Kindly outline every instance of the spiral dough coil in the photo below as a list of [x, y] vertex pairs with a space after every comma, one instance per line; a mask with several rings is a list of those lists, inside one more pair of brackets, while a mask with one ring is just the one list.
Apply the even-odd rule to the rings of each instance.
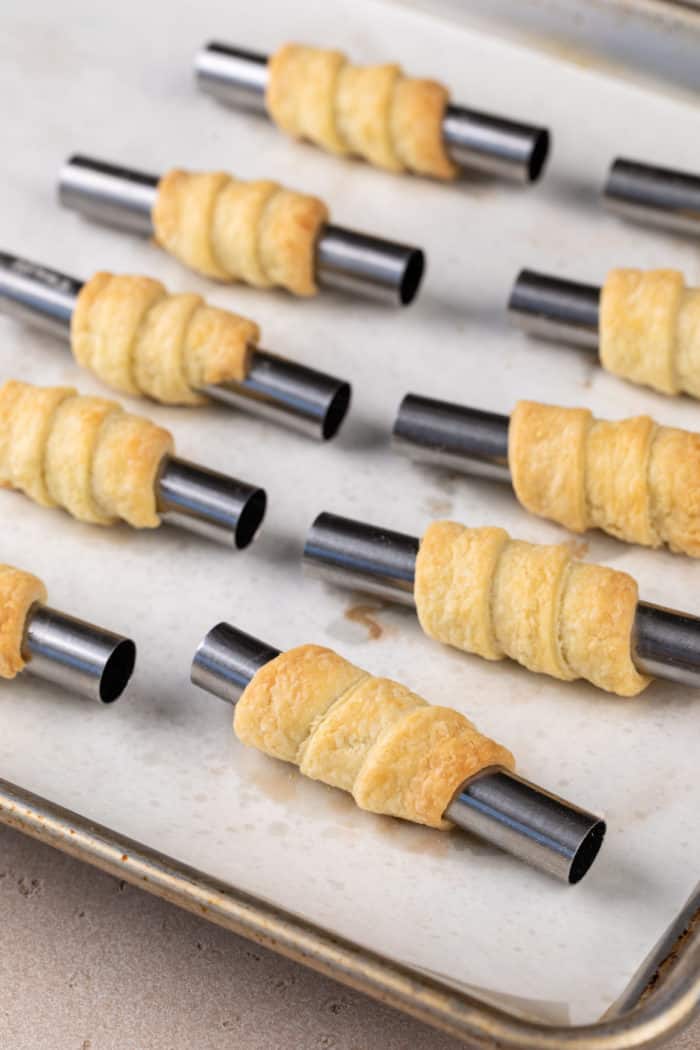
[[36, 502], [46, 506], [61, 506], [80, 521], [106, 525], [121, 519], [138, 528], [155, 527], [161, 524], [157, 509], [156, 485], [163, 459], [174, 451], [170, 432], [145, 419], [125, 412], [116, 402], [98, 397], [82, 396], [69, 387], [37, 387], [11, 379], [0, 388], [0, 485], [22, 491]]
[[667, 544], [671, 550], [700, 558], [700, 434], [658, 425], [646, 415], [615, 422], [594, 419], [590, 411], [520, 401], [511, 416], [509, 431], [509, 464], [516, 496], [529, 511], [560, 523], [577, 532], [597, 527], [624, 541], [654, 547]]
[[71, 320], [71, 345], [76, 360], [94, 373], [108, 385], [127, 394], [148, 396], [162, 403], [179, 404], [198, 404], [205, 400], [196, 392], [206, 385], [246, 379], [251, 353], [260, 336], [258, 326], [253, 322], [224, 310], [209, 306], [195, 293], [169, 294], [160, 281], [147, 277], [98, 272], [81, 288]]
[[24, 667], [26, 663], [23, 653], [24, 638], [27, 618], [33, 606], [37, 603], [45, 603], [47, 599], [46, 589], [42, 581], [32, 574], [2, 563], [0, 567], [0, 677], [8, 679], [14, 678]]
[[298, 765], [305, 775], [350, 792], [360, 808], [443, 829], [451, 827], [442, 817], [458, 787], [466, 780], [488, 766], [515, 767], [510, 751], [482, 735], [462, 714], [448, 708], [432, 706], [400, 684], [368, 674], [329, 649], [306, 644], [284, 653], [261, 668], [246, 687], [235, 708], [234, 729], [241, 741], [272, 756]]
[[242, 181], [222, 172], [196, 173], [175, 169], [165, 174], [159, 181], [152, 217], [157, 242], [186, 265], [203, 274], [224, 281], [241, 281], [259, 287], [281, 286], [299, 296], [310, 296], [316, 294], [315, 269], [316, 242], [329, 217], [327, 207], [318, 198], [288, 190], [269, 180]]
[[605, 368], [615, 374], [670, 395], [685, 393], [700, 398], [700, 289], [685, 288], [683, 275], [678, 271], [669, 269], [644, 272], [636, 269], [616, 269], [609, 274], [602, 289], [600, 309], [600, 359]]
[[508, 656], [530, 669], [564, 680], [584, 678], [602, 689], [625, 696], [637, 695], [650, 681], [638, 673], [632, 661], [632, 634], [638, 598], [637, 583], [627, 574], [601, 566], [577, 563], [567, 545], [543, 546], [510, 539], [506, 531], [496, 527], [468, 528], [451, 521], [433, 522], [422, 538], [416, 563], [415, 598], [420, 624], [428, 635], [444, 643], [494, 661]]
[[356, 155], [379, 167], [395, 172], [409, 171], [442, 179], [453, 179], [459, 171], [449, 158], [443, 142], [442, 123], [449, 96], [447, 90], [436, 81], [405, 77], [399, 65], [352, 66], [342, 53], [290, 43], [281, 47], [269, 60], [266, 102], [269, 115], [281, 129], [296, 138], [306, 139], [331, 152], [340, 155]]

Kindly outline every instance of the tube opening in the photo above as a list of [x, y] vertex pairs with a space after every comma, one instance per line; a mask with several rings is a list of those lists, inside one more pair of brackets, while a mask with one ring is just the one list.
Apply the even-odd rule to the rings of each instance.
[[335, 436], [344, 420], [351, 401], [351, 387], [349, 383], [342, 383], [338, 388], [329, 403], [323, 420], [321, 433], [323, 440], [329, 440]]
[[262, 522], [266, 511], [267, 498], [265, 490], [258, 489], [253, 491], [243, 506], [236, 524], [234, 540], [237, 549], [244, 549], [250, 544]]
[[99, 697], [101, 702], [107, 704], [112, 703], [120, 697], [129, 682], [134, 669], [136, 657], [136, 647], [133, 641], [129, 639], [125, 639], [117, 644], [105, 663], [99, 683]]
[[530, 154], [527, 168], [528, 180], [530, 183], [537, 181], [542, 173], [548, 158], [550, 149], [550, 132], [546, 129], [540, 129], [534, 139], [533, 146]]
[[415, 248], [408, 256], [399, 287], [399, 299], [402, 306], [410, 305], [417, 295], [423, 276], [425, 265], [425, 259], [423, 251]]
[[568, 881], [570, 885], [575, 885], [586, 875], [596, 858], [602, 845], [606, 831], [606, 824], [602, 820], [595, 823], [580, 843], [572, 860], [569, 872]]

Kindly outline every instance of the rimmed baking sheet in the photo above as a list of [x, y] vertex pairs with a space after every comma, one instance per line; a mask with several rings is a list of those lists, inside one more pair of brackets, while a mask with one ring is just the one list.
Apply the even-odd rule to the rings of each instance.
[[[174, 429], [180, 453], [269, 487], [268, 523], [253, 549], [236, 555], [168, 528], [149, 534], [89, 528], [7, 492], [0, 497], [1, 557], [43, 575], [53, 604], [135, 636], [141, 658], [129, 696], [108, 710], [69, 698], [26, 677], [2, 688], [1, 776], [394, 959], [463, 984], [519, 999], [536, 1017], [577, 1022], [594, 1020], [613, 1002], [698, 880], [695, 695], [660, 683], [634, 702], [610, 698], [583, 684], [566, 686], [507, 664], [493, 665], [440, 648], [421, 635], [411, 614], [302, 580], [298, 559], [308, 523], [323, 508], [417, 534], [432, 517], [505, 525], [517, 537], [548, 541], [562, 538], [561, 529], [525, 515], [505, 488], [415, 468], [390, 454], [387, 437], [394, 410], [407, 389], [506, 412], [522, 396], [588, 406], [610, 417], [646, 411], [667, 424], [696, 427], [697, 403], [667, 399], [614, 380], [577, 351], [529, 343], [507, 327], [503, 308], [514, 275], [524, 265], [595, 282], [613, 265], [675, 265], [699, 281], [696, 245], [619, 223], [599, 210], [597, 194], [610, 158], [619, 152], [692, 168], [697, 116], [691, 107], [524, 50], [381, 4], [305, 3], [292, 8], [266, 0], [235, 12], [215, 0], [173, 13], [164, 4], [138, 5], [132, 0], [96, 15], [85, 1], [70, 0], [36, 18], [18, 3], [5, 16], [0, 83], [15, 105], [2, 111], [1, 246], [82, 277], [100, 268], [156, 274], [174, 289], [193, 288], [262, 322], [266, 347], [351, 379], [356, 389], [352, 416], [337, 442], [324, 448], [225, 410], [172, 411], [149, 406], [150, 416]], [[344, 795], [301, 779], [294, 771], [244, 750], [231, 738], [229, 709], [188, 685], [190, 656], [205, 630], [223, 617], [281, 647], [309, 640], [330, 644], [373, 671], [398, 677], [434, 702], [456, 705], [515, 751], [524, 774], [609, 818], [609, 840], [589, 879], [569, 890], [463, 835], [443, 836], [358, 812]], [[202, 282], [143, 241], [85, 223], [55, 205], [55, 174], [63, 158], [77, 149], [155, 172], [176, 164], [276, 177], [327, 197], [335, 221], [422, 244], [430, 255], [424, 296], [403, 314], [329, 295], [310, 303]], [[195, 92], [190, 73], [193, 51], [212, 35], [264, 50], [289, 37], [336, 43], [367, 61], [400, 58], [409, 70], [444, 77], [460, 101], [553, 126], [555, 151], [548, 177], [535, 189], [508, 188], [480, 180], [449, 186], [396, 178], [289, 143], [262, 119], [226, 111]], [[596, 534], [587, 538], [588, 556], [636, 574], [645, 599], [697, 612], [697, 564], [662, 552], [638, 551]], [[75, 367], [61, 344], [2, 320], [2, 374], [42, 383], [77, 383], [85, 392], [103, 389]]]

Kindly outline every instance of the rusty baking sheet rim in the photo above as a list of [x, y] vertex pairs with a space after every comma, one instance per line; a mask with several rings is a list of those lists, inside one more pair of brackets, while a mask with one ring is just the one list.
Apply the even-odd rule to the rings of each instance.
[[368, 950], [251, 895], [8, 782], [0, 779], [0, 822], [257, 943], [286, 956], [458, 1038], [494, 1050], [629, 1050], [656, 1045], [689, 1022], [700, 1001], [700, 886], [696, 890], [617, 1000], [600, 1021], [582, 1026], [551, 1025], [513, 1013], [423, 973]]

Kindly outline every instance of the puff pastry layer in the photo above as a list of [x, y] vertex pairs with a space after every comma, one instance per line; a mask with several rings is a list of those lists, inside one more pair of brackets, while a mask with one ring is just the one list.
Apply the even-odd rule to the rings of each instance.
[[37, 387], [11, 379], [0, 388], [0, 486], [18, 489], [43, 506], [60, 506], [82, 521], [106, 525], [121, 519], [138, 528], [159, 526], [160, 520], [157, 509], [156, 480], [163, 458], [174, 451], [170, 432], [145, 419], [125, 412], [117, 402], [97, 397], [82, 396], [70, 387]]
[[327, 648], [306, 644], [282, 654], [257, 672], [235, 706], [234, 729], [241, 741], [279, 759], [297, 764], [305, 775], [350, 792], [360, 808], [443, 829], [451, 827], [442, 817], [458, 787], [467, 779], [489, 766], [515, 767], [510, 751], [484, 736], [461, 714], [449, 708], [431, 706], [399, 683], [370, 675]]
[[269, 180], [241, 181], [223, 172], [197, 173], [174, 169], [160, 179], [152, 217], [157, 242], [186, 265], [203, 274], [224, 281], [240, 281], [260, 287], [282, 286], [300, 297], [317, 293], [315, 278], [315, 253], [318, 236], [329, 218], [328, 209], [318, 198], [288, 190]]
[[583, 677], [602, 689], [624, 696], [637, 695], [651, 680], [639, 674], [632, 661], [632, 633], [638, 597], [637, 583], [625, 573], [600, 566], [576, 563], [568, 545], [537, 545], [511, 539], [505, 530], [491, 527], [469, 528], [447, 520], [431, 524], [422, 538], [416, 563], [415, 598], [419, 620], [425, 633], [439, 641], [494, 661], [509, 656], [528, 668], [566, 681]]
[[597, 527], [627, 542], [656, 547], [667, 544], [671, 550], [700, 558], [700, 434], [658, 425], [646, 415], [615, 422], [594, 419], [590, 411], [521, 401], [511, 415], [509, 430], [509, 463], [514, 489], [519, 500], [532, 513], [552, 519], [577, 532]]
[[43, 582], [32, 574], [2, 563], [0, 567], [0, 677], [8, 679], [14, 678], [24, 667], [26, 663], [22, 653], [26, 623], [29, 612], [35, 603], [46, 603], [47, 593]]
[[601, 293], [599, 337], [601, 363], [610, 372], [665, 393], [675, 395], [683, 392], [700, 398], [700, 289], [686, 288], [682, 273], [672, 269], [645, 271], [634, 269], [615, 269], [608, 274]]
[[341, 52], [289, 43], [281, 47], [268, 61], [267, 109], [274, 122], [292, 137], [306, 139], [335, 154], [359, 156], [377, 166], [393, 172], [409, 171], [442, 179], [454, 178], [459, 170], [451, 161], [443, 142], [442, 123], [449, 96], [447, 90], [436, 81], [406, 77], [398, 65], [352, 66]]
[[201, 296], [192, 293], [170, 294], [160, 281], [147, 277], [98, 272], [84, 284], [78, 296], [71, 320], [71, 346], [76, 360], [113, 388], [132, 395], [143, 394], [166, 404], [196, 404], [206, 400], [196, 391], [207, 385], [232, 380], [243, 381], [248, 373], [251, 353], [260, 336], [259, 327], [253, 322], [224, 310], [208, 306]]

